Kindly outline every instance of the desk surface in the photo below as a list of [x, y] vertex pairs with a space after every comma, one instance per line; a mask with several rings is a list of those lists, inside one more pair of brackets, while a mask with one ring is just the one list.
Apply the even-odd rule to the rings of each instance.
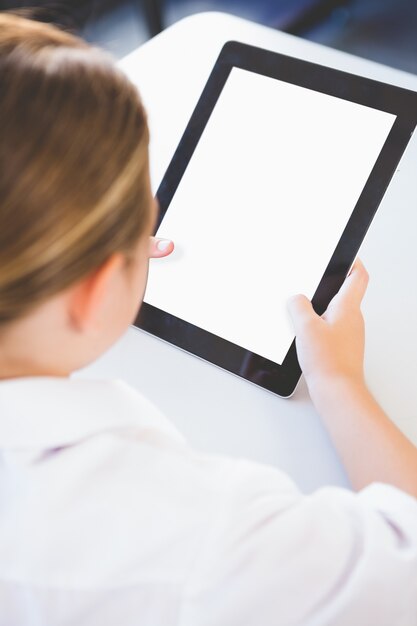
[[[244, 457], [278, 466], [288, 472], [306, 492], [325, 484], [348, 485], [346, 476], [324, 428], [310, 401], [304, 381], [300, 383], [293, 398], [286, 401], [132, 327], [123, 338], [101, 359], [80, 374], [85, 377], [123, 378], [151, 399], [176, 425], [194, 446], [207, 451]], [[417, 228], [417, 136], [416, 132], [402, 160], [361, 249], [360, 255], [369, 270], [371, 279], [363, 307], [367, 330], [366, 353], [366, 375], [371, 390], [394, 421], [417, 445], [417, 329], [417, 287], [415, 273], [417, 266], [417, 247], [415, 243]], [[224, 41], [234, 39], [412, 89], [417, 90], [417, 77], [367, 61], [228, 15], [217, 13], [202, 13], [179, 22], [123, 59], [119, 64], [139, 88], [148, 111], [151, 134], [151, 173], [153, 186], [156, 190]]]

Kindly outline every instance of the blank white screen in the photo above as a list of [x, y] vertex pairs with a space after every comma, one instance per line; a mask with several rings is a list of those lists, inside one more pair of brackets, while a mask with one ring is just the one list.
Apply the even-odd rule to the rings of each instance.
[[156, 236], [173, 239], [176, 246], [174, 253], [165, 259], [151, 260], [145, 302], [163, 310], [277, 363], [282, 363], [294, 336], [286, 308], [288, 297], [299, 292], [312, 297], [391, 128], [395, 120], [393, 115], [240, 69], [233, 68]]

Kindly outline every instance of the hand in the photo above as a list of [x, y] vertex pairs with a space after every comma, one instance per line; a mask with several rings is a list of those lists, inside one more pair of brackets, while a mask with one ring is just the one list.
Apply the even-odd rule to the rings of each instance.
[[363, 369], [364, 345], [364, 321], [360, 310], [360, 306], [368, 284], [368, 275], [361, 262], [357, 261], [339, 291], [333, 299], [324, 315], [320, 317], [314, 312], [308, 299], [303, 296], [296, 296], [289, 301], [289, 308], [294, 324], [298, 357], [306, 378], [311, 398], [322, 421], [326, 427], [345, 467], [353, 487], [358, 490], [376, 482], [391, 484], [417, 498], [417, 449], [389, 419], [365, 385]]
[[165, 257], [172, 253], [174, 249], [174, 245], [173, 241], [166, 239], [158, 238], [151, 236], [150, 239], [150, 243], [149, 258], [158, 258]]
[[364, 384], [364, 373], [363, 369], [365, 333], [363, 317], [361, 313], [360, 306], [368, 284], [368, 275], [362, 263], [358, 259], [339, 291], [330, 303], [322, 318], [315, 313], [309, 300], [303, 295], [294, 296], [288, 303], [289, 312], [293, 322], [296, 336], [296, 345], [298, 358], [310, 390], [317, 383], [321, 386], [328, 384], [331, 380], [342, 379], [357, 383]]

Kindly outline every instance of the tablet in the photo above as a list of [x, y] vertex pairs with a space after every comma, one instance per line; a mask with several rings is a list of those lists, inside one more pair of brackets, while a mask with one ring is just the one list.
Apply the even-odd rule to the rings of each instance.
[[292, 394], [302, 373], [297, 359], [294, 334], [286, 308], [289, 296], [304, 292], [321, 315], [345, 278], [417, 123], [417, 93], [237, 42], [227, 42], [221, 52], [157, 192], [161, 212], [155, 234], [175, 241], [175, 251], [167, 258], [150, 261], [147, 289], [135, 326], [285, 398]]

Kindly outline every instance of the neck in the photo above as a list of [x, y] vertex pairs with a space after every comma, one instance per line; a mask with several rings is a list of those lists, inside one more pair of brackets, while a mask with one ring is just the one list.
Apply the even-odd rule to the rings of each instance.
[[62, 343], [53, 337], [53, 333], [41, 332], [37, 325], [32, 323], [32, 319], [25, 319], [7, 325], [0, 333], [0, 380], [24, 377], [36, 377], [40, 376], [61, 377], [69, 376], [71, 370], [63, 361]]

